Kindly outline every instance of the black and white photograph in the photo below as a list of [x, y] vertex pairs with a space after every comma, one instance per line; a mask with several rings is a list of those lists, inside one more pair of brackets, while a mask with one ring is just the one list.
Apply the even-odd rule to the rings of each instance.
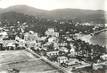
[[0, 0], [0, 73], [107, 73], [107, 1], [105, 0]]

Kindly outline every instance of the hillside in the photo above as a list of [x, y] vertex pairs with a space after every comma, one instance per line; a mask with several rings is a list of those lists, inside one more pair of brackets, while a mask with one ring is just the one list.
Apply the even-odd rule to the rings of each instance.
[[[10, 32], [20, 32], [20, 28], [24, 29], [25, 31], [26, 32], [30, 30], [43, 34], [44, 34], [45, 31], [49, 28], [54, 28], [58, 31], [63, 30], [62, 34], [67, 33], [65, 32], [69, 31], [72, 33], [70, 34], [75, 33], [79, 33], [80, 30], [81, 32], [85, 33], [85, 31], [89, 31], [87, 33], [93, 32], [92, 31], [93, 26], [87, 27], [89, 26], [82, 26], [80, 25], [76, 26], [73, 20], [57, 20], [57, 23], [55, 20], [51, 20], [44, 18], [37, 17], [23, 14], [22, 13], [10, 12], [5, 12], [7, 13], [3, 13], [1, 16], [0, 21], [1, 21], [0, 26], [2, 26], [10, 30]], [[61, 23], [64, 22], [63, 24]], [[75, 30], [77, 31], [74, 31]]]
[[34, 16], [44, 16], [46, 14], [44, 13], [48, 11], [38, 9], [24, 5], [17, 5], [19, 6], [15, 6], [9, 7], [7, 8], [2, 10], [0, 13], [1, 14], [8, 12], [15, 12], [24, 14]]
[[59, 9], [51, 11], [51, 15], [54, 17], [58, 18], [59, 16], [59, 18], [68, 19], [72, 19], [77, 22], [79, 21], [80, 22], [88, 22], [101, 23], [105, 23], [105, 19], [104, 14], [105, 12], [102, 10], [88, 10], [74, 9]]
[[103, 23], [104, 25], [105, 21], [104, 12], [103, 10], [88, 10], [74, 9], [60, 9], [49, 11], [38, 9], [31, 7], [23, 5], [16, 5], [18, 6], [14, 6], [4, 9], [3, 8], [0, 12], [0, 18], [5, 17], [3, 16], [7, 17], [6, 16], [8, 17], [8, 13], [14, 12], [23, 14], [31, 16], [45, 18], [55, 19], [59, 19], [74, 20], [76, 22], [88, 22], [99, 23]]

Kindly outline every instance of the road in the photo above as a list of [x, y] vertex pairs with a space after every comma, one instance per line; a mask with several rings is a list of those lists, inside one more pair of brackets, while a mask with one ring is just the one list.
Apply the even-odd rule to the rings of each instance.
[[68, 71], [67, 71], [63, 68], [53, 63], [46, 58], [42, 56], [39, 55], [29, 48], [28, 48], [25, 50], [29, 52], [33, 54], [32, 55], [36, 56], [34, 57], [39, 57], [40, 59], [44, 61], [48, 64], [57, 69], [62, 73], [68, 73]]

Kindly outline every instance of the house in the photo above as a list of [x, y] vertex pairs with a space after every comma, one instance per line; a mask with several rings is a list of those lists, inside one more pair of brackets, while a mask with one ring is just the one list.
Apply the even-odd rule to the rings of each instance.
[[50, 37], [48, 40], [48, 42], [52, 43], [53, 42], [57, 42], [57, 38], [55, 37]]
[[44, 37], [39, 38], [40, 41], [45, 41], [47, 37], [43, 36]]
[[30, 34], [34, 34], [34, 31], [29, 31]]
[[59, 33], [57, 32], [55, 32], [54, 28], [48, 28], [48, 30], [44, 33], [48, 36], [59, 37]]
[[61, 43], [60, 42], [60, 46], [67, 46], [67, 43], [65, 42]]
[[9, 70], [5, 73], [19, 73], [21, 71], [19, 70], [14, 68], [12, 69], [7, 69]]
[[49, 49], [46, 47], [41, 48], [46, 51]]
[[16, 45], [14, 45], [18, 42], [14, 40], [2, 40], [1, 42], [0, 40], [0, 45], [1, 49], [6, 50], [15, 50]]
[[18, 43], [19, 47], [25, 47], [25, 43], [27, 43], [23, 40], [20, 40]]
[[3, 31], [4, 32], [0, 32], [0, 36], [7, 36], [8, 35], [7, 32]]
[[73, 39], [68, 37], [67, 40], [68, 41], [73, 41]]
[[78, 60], [73, 58], [69, 60], [65, 63], [69, 66], [79, 64], [80, 64], [82, 63]]
[[3, 47], [7, 47], [9, 43], [14, 44], [18, 42], [14, 40], [3, 40], [2, 43], [3, 43]]
[[16, 47], [15, 44], [16, 43], [9, 43], [6, 45], [8, 51], [9, 50], [16, 50], [16, 48], [14, 47]]
[[75, 57], [76, 54], [75, 49], [70, 49], [70, 52], [69, 56], [71, 57]]
[[105, 27], [107, 27], [107, 24], [105, 24]]
[[49, 56], [58, 56], [59, 55], [59, 51], [51, 51], [46, 53], [48, 57]]
[[3, 39], [8, 37], [8, 36], [7, 32], [3, 31], [4, 32], [0, 32], [0, 40], [4, 40]]
[[68, 51], [69, 50], [65, 47], [60, 47], [59, 50], [60, 51], [67, 53]]
[[30, 34], [29, 33], [25, 33], [24, 36], [24, 40], [27, 41], [29, 40], [29, 36]]
[[38, 40], [38, 33], [28, 32], [30, 33], [25, 33], [24, 36], [24, 40], [27, 41], [32, 41], [36, 40], [34, 41]]
[[32, 47], [36, 47], [37, 44], [36, 41], [29, 41], [31, 42], [27, 41], [26, 44], [27, 47], [31, 48]]
[[84, 25], [89, 26], [94, 25], [92, 24], [87, 22], [88, 23], [83, 23], [80, 25], [86, 26]]
[[96, 63], [94, 65], [93, 63], [93, 68], [94, 70], [103, 69], [103, 66]]
[[54, 41], [53, 46], [55, 50], [58, 49], [59, 49], [59, 44], [55, 42]]
[[20, 38], [17, 36], [16, 36], [15, 40], [17, 41], [18, 47], [25, 47], [25, 45], [26, 41], [24, 39]]
[[11, 40], [6, 40], [1, 42], [2, 46], [1, 45], [2, 50], [16, 50], [16, 43], [18, 42]]
[[107, 60], [107, 54], [105, 54], [99, 57], [102, 58], [100, 59]]
[[64, 56], [59, 56], [57, 59], [58, 63], [62, 64], [60, 63], [66, 63], [68, 60], [68, 58]]
[[75, 47], [76, 48], [73, 43], [70, 43], [71, 51], [75, 51]]
[[16, 34], [13, 32], [9, 31], [8, 34], [8, 39], [11, 40], [15, 40]]

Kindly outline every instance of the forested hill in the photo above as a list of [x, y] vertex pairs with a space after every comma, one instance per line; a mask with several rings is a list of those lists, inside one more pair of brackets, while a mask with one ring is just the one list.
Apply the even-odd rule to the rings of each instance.
[[13, 12], [17, 15], [15, 16], [18, 16], [18, 14], [22, 14], [31, 16], [43, 18], [57, 19], [61, 20], [60, 19], [68, 20], [72, 20], [76, 22], [88, 22], [99, 23], [103, 23], [104, 25], [105, 21], [104, 12], [103, 10], [88, 10], [74, 9], [59, 9], [50, 11], [38, 9], [31, 7], [23, 5], [16, 5], [18, 6], [14, 6], [4, 9], [0, 9], [0, 17], [1, 19], [5, 17], [6, 18], [10, 16], [9, 20], [10, 19], [14, 19], [14, 16], [11, 16]]

